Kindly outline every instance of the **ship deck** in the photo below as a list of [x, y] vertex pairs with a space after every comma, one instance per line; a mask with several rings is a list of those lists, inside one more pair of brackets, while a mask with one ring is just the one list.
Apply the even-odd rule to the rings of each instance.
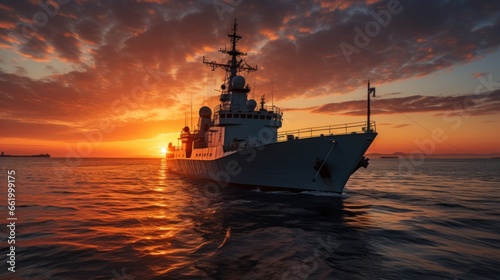
[[[328, 135], [338, 135], [358, 133], [362, 133], [367, 132], [367, 121], [364, 122], [357, 122], [324, 126], [313, 127], [289, 130], [278, 133], [277, 139], [279, 143], [280, 142], [294, 139], [298, 139], [309, 138]], [[376, 133], [376, 124], [374, 120], [370, 122], [371, 131]]]

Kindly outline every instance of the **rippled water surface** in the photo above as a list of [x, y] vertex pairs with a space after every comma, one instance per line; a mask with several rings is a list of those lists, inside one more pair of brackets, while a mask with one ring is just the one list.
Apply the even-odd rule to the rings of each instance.
[[[309, 192], [297, 193], [221, 188], [220, 192], [212, 188], [206, 188], [206, 182], [182, 177], [167, 172], [164, 159], [84, 159], [76, 163], [68, 163], [65, 159], [49, 158], [1, 158], [1, 165], [1, 240], [1, 263], [0, 279], [115, 279], [119, 280], [144, 279], [500, 279], [500, 160], [487, 159], [447, 160], [428, 159], [422, 162], [408, 162], [397, 159], [372, 159], [369, 168], [358, 171], [351, 179], [343, 195]], [[10, 252], [7, 243], [7, 170], [16, 170], [16, 273], [9, 272], [6, 254]]]

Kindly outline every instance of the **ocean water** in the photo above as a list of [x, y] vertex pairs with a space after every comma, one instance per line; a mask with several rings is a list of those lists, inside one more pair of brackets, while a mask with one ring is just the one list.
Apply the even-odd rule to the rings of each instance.
[[[82, 159], [77, 162], [68, 162], [63, 158], [0, 158], [0, 197], [1, 279], [114, 279], [118, 280], [147, 279], [500, 279], [500, 159], [427, 159], [413, 162], [396, 159], [371, 159], [369, 168], [358, 171], [351, 179], [342, 195], [313, 192], [292, 193], [226, 188], [207, 188], [206, 182], [178, 176], [167, 171], [165, 161], [161, 159]], [[10, 248], [7, 241], [10, 234], [7, 205], [8, 170], [15, 170], [15, 273], [8, 270]]]

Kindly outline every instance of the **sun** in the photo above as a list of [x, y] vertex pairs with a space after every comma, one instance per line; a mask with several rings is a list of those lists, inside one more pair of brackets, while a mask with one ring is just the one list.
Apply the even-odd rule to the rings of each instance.
[[167, 149], [164, 147], [163, 146], [160, 150], [161, 154], [165, 155], [167, 153]]

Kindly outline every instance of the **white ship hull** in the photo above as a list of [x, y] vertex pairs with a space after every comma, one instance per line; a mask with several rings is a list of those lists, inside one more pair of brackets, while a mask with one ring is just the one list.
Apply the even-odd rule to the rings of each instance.
[[248, 99], [251, 89], [245, 78], [237, 73], [257, 71], [257, 66], [250, 66], [241, 56], [247, 55], [237, 50], [237, 42], [243, 37], [237, 33], [237, 24], [235, 19], [232, 31], [228, 36], [231, 43], [230, 50], [224, 48], [219, 51], [230, 56], [226, 64], [207, 60], [203, 56], [203, 63], [214, 69], [221, 68], [226, 74], [220, 92], [220, 104], [212, 109], [206, 106], [200, 107], [198, 124], [194, 130], [186, 125], [181, 131], [178, 146], [169, 143], [167, 156], [167, 166], [170, 170], [187, 176], [211, 180], [211, 186], [216, 190], [231, 184], [278, 189], [309, 190], [341, 193], [352, 173], [362, 166], [367, 167], [368, 161], [363, 156], [376, 136], [375, 123], [370, 121], [370, 94], [376, 95], [368, 80], [367, 118], [366, 122], [362, 122], [323, 127], [314, 127], [283, 132], [277, 132], [282, 127], [283, 113], [276, 105], [266, 105], [264, 94], [258, 103], [255, 99]]
[[[210, 180], [216, 182], [219, 187], [224, 187], [229, 184], [234, 184], [259, 187], [267, 187], [281, 189], [308, 190], [325, 191], [341, 193], [347, 181], [358, 165], [364, 154], [376, 136], [376, 132], [323, 136], [272, 143], [265, 145], [233, 152], [228, 152], [218, 158], [199, 159], [185, 158], [167, 158], [167, 168], [171, 171], [188, 176]], [[325, 160], [320, 172], [313, 167], [319, 160]]]

